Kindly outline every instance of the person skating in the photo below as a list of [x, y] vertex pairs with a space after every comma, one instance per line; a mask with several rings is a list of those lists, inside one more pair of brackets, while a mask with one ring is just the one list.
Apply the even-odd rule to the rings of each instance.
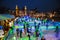
[[20, 38], [22, 38], [22, 30], [20, 30]]
[[36, 32], [35, 30], [36, 34], [36, 40], [38, 40], [39, 35], [39, 31], [36, 25]]
[[41, 39], [42, 40], [46, 40], [43, 35]]
[[16, 29], [17, 33], [17, 36], [19, 36], [19, 29]]
[[30, 37], [30, 33], [28, 33], [28, 36], [29, 40], [31, 40]]
[[56, 26], [56, 31], [55, 29], [56, 35], [57, 38], [59, 34], [59, 28], [60, 27]]
[[30, 27], [28, 28], [27, 26], [27, 31], [29, 39], [30, 40], [32, 39], [30, 39], [31, 33], [31, 28]]

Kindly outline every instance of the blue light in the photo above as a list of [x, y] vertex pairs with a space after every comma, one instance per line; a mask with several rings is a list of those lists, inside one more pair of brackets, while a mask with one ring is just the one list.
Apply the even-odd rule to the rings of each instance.
[[0, 25], [0, 29], [3, 29], [2, 25], [1, 27]]

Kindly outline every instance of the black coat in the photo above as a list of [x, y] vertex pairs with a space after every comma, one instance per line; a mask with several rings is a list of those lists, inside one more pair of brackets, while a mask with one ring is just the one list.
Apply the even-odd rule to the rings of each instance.
[[42, 40], [46, 40], [45, 37], [44, 39], [40, 39]]

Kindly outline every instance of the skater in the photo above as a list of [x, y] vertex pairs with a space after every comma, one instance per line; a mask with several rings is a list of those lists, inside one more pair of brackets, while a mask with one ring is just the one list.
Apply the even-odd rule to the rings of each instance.
[[17, 36], [19, 36], [19, 29], [16, 29], [17, 33]]
[[58, 37], [59, 33], [59, 28], [60, 27], [56, 26], [56, 31], [55, 29], [56, 33], [56, 37]]
[[46, 23], [46, 30], [48, 30], [48, 23]]
[[40, 36], [38, 28], [36, 25], [36, 32], [35, 30], [36, 34], [36, 40], [38, 40], [39, 34]]
[[46, 40], [43, 35], [41, 39], [42, 40]]
[[39, 35], [40, 35], [38, 31], [36, 33], [36, 40], [38, 40]]
[[30, 35], [31, 37], [31, 27], [28, 28], [27, 26], [27, 31], [29, 39], [30, 40], [31, 40]]
[[20, 30], [20, 38], [22, 38], [22, 30]]
[[30, 33], [28, 33], [28, 36], [29, 40], [31, 40], [30, 37]]
[[31, 35], [34, 36], [35, 28], [36, 27], [31, 27]]

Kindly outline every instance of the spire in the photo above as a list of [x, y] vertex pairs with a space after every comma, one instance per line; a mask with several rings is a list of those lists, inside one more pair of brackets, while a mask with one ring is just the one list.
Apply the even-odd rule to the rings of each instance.
[[27, 6], [25, 6], [24, 9], [27, 10]]
[[27, 6], [24, 7], [25, 13], [26, 16], [27, 14]]
[[16, 9], [18, 9], [18, 6], [16, 4]]
[[16, 16], [18, 16], [18, 14], [19, 10], [17, 9], [19, 9], [17, 5], [16, 6]]

